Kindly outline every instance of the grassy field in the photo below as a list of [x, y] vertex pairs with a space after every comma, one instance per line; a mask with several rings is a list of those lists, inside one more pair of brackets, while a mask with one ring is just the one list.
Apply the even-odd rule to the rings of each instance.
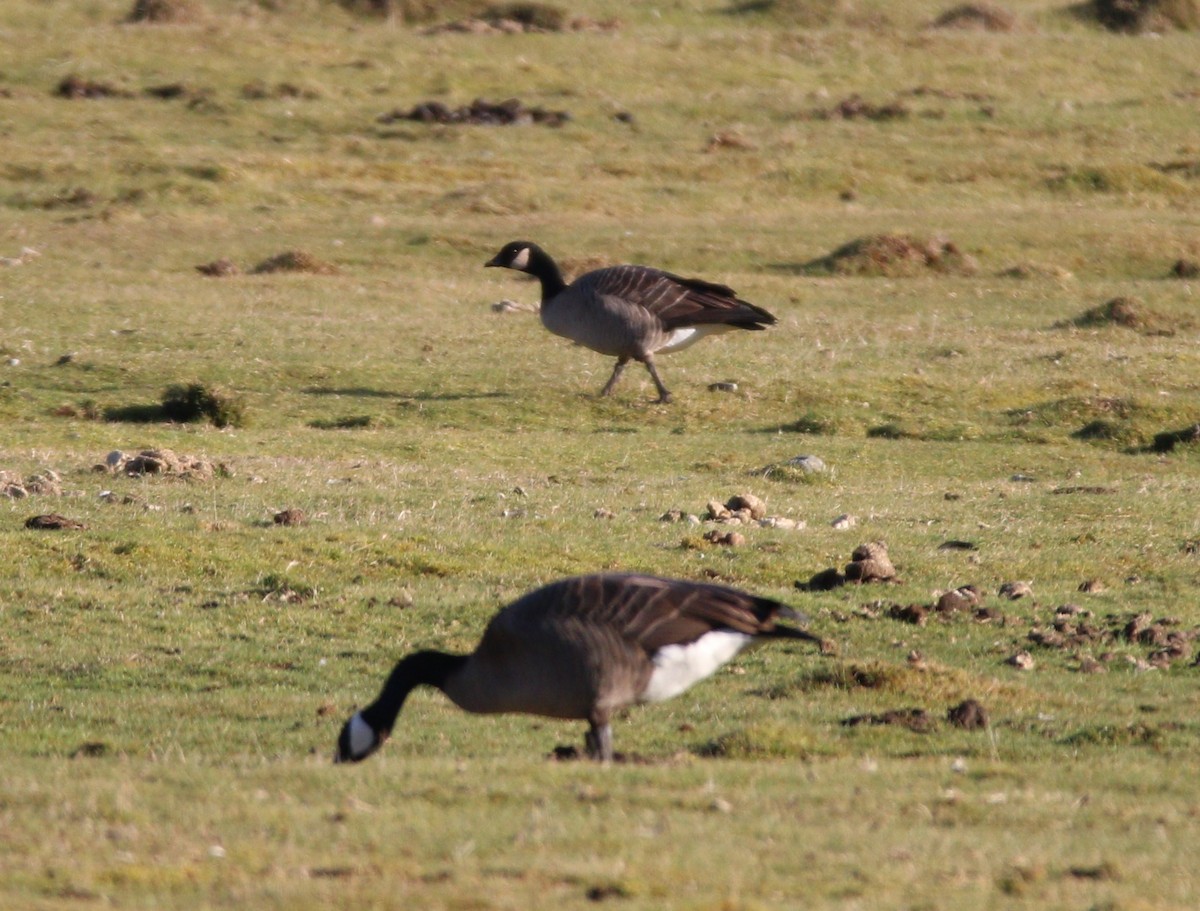
[[[142, 908], [719, 909], [1189, 909], [1200, 895], [1200, 665], [1200, 448], [1185, 432], [1199, 421], [1200, 162], [1198, 33], [1115, 35], [1062, 4], [1014, 1], [1012, 32], [928, 27], [952, 3], [905, 2], [578, 4], [596, 26], [546, 34], [464, 33], [349, 13], [333, 3], [196, 0], [186, 22], [128, 24], [132, 0], [10, 0], [0, 14], [0, 487], [0, 668], [0, 906], [16, 909]], [[415, 694], [381, 754], [354, 768], [329, 761], [344, 717], [373, 696], [392, 662], [412, 647], [469, 650], [496, 606], [559, 576], [608, 567], [723, 581], [794, 604], [837, 653], [800, 645], [758, 650], [671, 703], [633, 711], [613, 727], [626, 761], [607, 767], [550, 759], [556, 745], [582, 745], [583, 725], [526, 717], [470, 718], [436, 694]], [[661, 407], [640, 367], [600, 400], [612, 361], [549, 336], [530, 310], [493, 311], [500, 299], [535, 306], [536, 286], [482, 264], [510, 239], [535, 239], [570, 270], [632, 260], [727, 283], [780, 318], [772, 332], [723, 336], [658, 362], [676, 403]], [[569, 113], [563, 126], [431, 124], [396, 117], [429, 100], [457, 109], [479, 97]], [[737, 548], [708, 541], [707, 502], [752, 492], [799, 528], [743, 526]], [[817, 592], [802, 585], [871, 540], [886, 541], [898, 580]], [[228, 426], [165, 419], [164, 394], [193, 383], [235, 406]], [[131, 476], [104, 469], [109, 453], [165, 449], [201, 463], [195, 471]], [[977, 613], [934, 610], [941, 593], [970, 583], [983, 592]], [[961, 730], [946, 713], [967, 698], [987, 708], [987, 728]], [[253, 271], [289, 250], [325, 271]], [[61, 514], [83, 528], [27, 529], [37, 514]], [[786, 462], [818, 455], [828, 470], [805, 476]], [[215, 278], [195, 268], [223, 258], [239, 272]], [[1032, 594], [1010, 601], [1000, 587], [1026, 581]]]

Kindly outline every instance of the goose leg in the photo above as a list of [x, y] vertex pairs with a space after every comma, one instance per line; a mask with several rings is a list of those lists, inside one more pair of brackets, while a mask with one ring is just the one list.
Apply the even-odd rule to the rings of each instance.
[[628, 356], [621, 356], [618, 359], [610, 378], [599, 394], [602, 396], [606, 396], [610, 394], [629, 360]]
[[670, 403], [672, 399], [671, 395], [659, 376], [654, 363], [650, 355], [648, 355], [642, 360], [646, 367], [658, 390], [659, 394], [658, 402], [662, 404]]
[[611, 725], [606, 721], [592, 720], [590, 728], [585, 737], [585, 746], [589, 757], [598, 761], [608, 763], [613, 761], [613, 751]]

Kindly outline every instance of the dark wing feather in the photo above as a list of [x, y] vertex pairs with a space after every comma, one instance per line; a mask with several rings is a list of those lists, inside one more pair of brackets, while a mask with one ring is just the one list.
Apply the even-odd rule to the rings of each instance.
[[775, 323], [777, 319], [767, 311], [740, 299], [730, 287], [682, 276], [645, 266], [623, 265], [597, 270], [582, 277], [579, 281], [586, 284], [596, 294], [616, 297], [643, 308], [656, 316], [667, 330], [701, 324], [722, 323], [746, 329], [759, 330]]
[[649, 654], [666, 645], [689, 643], [714, 630], [727, 629], [753, 635], [771, 635], [783, 631], [775, 624], [776, 616], [796, 614], [779, 602], [750, 595], [724, 586], [630, 574], [611, 573], [578, 577], [557, 583], [553, 610], [577, 614], [586, 612], [590, 622], [613, 626], [626, 641], [635, 642]]

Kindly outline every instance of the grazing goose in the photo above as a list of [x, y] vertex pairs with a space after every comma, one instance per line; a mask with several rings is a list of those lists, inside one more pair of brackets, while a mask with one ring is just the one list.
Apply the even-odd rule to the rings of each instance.
[[419, 685], [435, 686], [461, 708], [474, 713], [525, 713], [590, 722], [585, 744], [590, 757], [609, 762], [613, 757], [610, 718], [628, 705], [670, 699], [711, 674], [753, 641], [771, 637], [821, 641], [815, 634], [776, 623], [776, 618], [806, 619], [783, 604], [722, 586], [631, 574], [609, 573], [567, 578], [533, 591], [500, 610], [490, 621], [476, 650], [465, 656], [423, 649], [397, 662], [376, 700], [346, 721], [338, 740], [336, 762], [361, 761], [380, 747], [389, 734], [408, 694]]
[[541, 320], [548, 330], [600, 353], [618, 357], [614, 370], [600, 394], [609, 395], [630, 359], [642, 361], [656, 385], [661, 403], [671, 402], [671, 395], [657, 373], [653, 355], [681, 350], [707, 335], [735, 329], [763, 330], [777, 319], [765, 310], [738, 298], [731, 288], [643, 266], [621, 265], [590, 271], [567, 286], [555, 261], [536, 244], [517, 240], [504, 246], [485, 266], [511, 268], [538, 277], [542, 287]]

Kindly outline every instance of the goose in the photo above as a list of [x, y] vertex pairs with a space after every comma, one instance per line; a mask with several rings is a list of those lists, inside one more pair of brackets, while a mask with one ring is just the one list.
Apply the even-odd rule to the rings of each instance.
[[618, 265], [590, 271], [567, 285], [556, 263], [539, 245], [525, 240], [507, 243], [485, 266], [508, 268], [535, 276], [542, 283], [541, 321], [548, 330], [602, 354], [617, 356], [616, 365], [600, 396], [610, 394], [630, 359], [644, 363], [659, 393], [658, 403], [669, 403], [672, 397], [656, 370], [654, 356], [684, 349], [705, 336], [737, 329], [762, 330], [778, 321], [770, 312], [740, 299], [729, 287], [644, 266]]
[[628, 573], [600, 573], [562, 579], [535, 590], [497, 611], [474, 651], [464, 655], [426, 649], [410, 653], [395, 665], [375, 700], [346, 720], [337, 743], [335, 762], [359, 762], [374, 753], [386, 740], [410, 691], [423, 684], [440, 690], [459, 707], [471, 713], [522, 713], [589, 722], [585, 748], [591, 758], [609, 763], [614, 758], [610, 719], [627, 706], [670, 699], [711, 674], [751, 643], [768, 639], [822, 640], [808, 631], [777, 623], [779, 617], [806, 623], [806, 618], [779, 602], [720, 585]]

